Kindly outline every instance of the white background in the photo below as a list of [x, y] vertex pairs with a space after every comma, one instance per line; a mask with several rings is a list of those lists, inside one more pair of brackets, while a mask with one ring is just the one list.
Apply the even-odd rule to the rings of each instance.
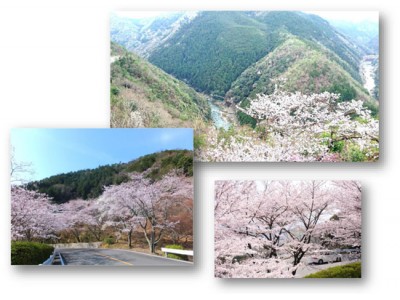
[[[266, 298], [275, 296], [280, 299], [304, 299], [312, 297], [327, 299], [345, 299], [366, 297], [388, 299], [398, 294], [400, 260], [398, 260], [400, 219], [399, 182], [399, 160], [400, 100], [398, 91], [400, 87], [399, 72], [399, 7], [394, 6], [395, 1], [340, 0], [324, 1], [251, 1], [217, 1], [201, 0], [196, 4], [192, 1], [94, 1], [73, 0], [65, 1], [37, 1], [1, 0], [0, 5], [0, 95], [1, 166], [0, 269], [2, 296], [33, 299], [47, 297], [66, 299], [80, 297], [118, 299], [122, 298], [179, 299], [194, 297], [199, 298], [215, 296], [242, 300], [260, 296]], [[206, 164], [196, 165], [196, 191], [195, 234], [196, 266], [192, 269], [160, 269], [70, 268], [66, 269], [22, 268], [10, 267], [10, 215], [8, 165], [10, 127], [107, 127], [109, 123], [109, 15], [112, 10], [146, 10], [234, 9], [343, 10], [381, 10], [381, 160], [374, 164]], [[213, 182], [218, 179], [359, 179], [364, 184], [363, 280], [326, 280], [322, 281], [288, 280], [218, 280], [213, 278]]]

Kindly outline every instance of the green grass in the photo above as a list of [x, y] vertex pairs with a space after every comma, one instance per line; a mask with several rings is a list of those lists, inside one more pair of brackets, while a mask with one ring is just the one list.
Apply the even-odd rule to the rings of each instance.
[[357, 262], [355, 263], [351, 263], [346, 265], [338, 266], [326, 269], [313, 274], [308, 275], [303, 278], [361, 278], [361, 262]]
[[[170, 253], [167, 253], [167, 257], [179, 260], [187, 260], [187, 256], [186, 255], [182, 255]], [[170, 249], [174, 249], [183, 250], [184, 249], [182, 245], [173, 244], [171, 245], [167, 245], [164, 247]]]

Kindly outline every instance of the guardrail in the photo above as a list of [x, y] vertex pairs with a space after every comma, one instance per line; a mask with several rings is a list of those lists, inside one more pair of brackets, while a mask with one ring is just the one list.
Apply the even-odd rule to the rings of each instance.
[[92, 242], [90, 243], [64, 243], [52, 244], [52, 245], [55, 249], [64, 248], [98, 248], [101, 246], [102, 242]]
[[59, 252], [54, 251], [52, 255], [50, 255], [50, 256], [46, 261], [41, 264], [40, 265], [40, 266], [45, 265], [59, 265], [64, 266], [65, 264], [64, 260], [62, 256]]
[[193, 250], [185, 250], [177, 249], [165, 248], [161, 248], [161, 251], [165, 253], [165, 257], [169, 256], [168, 255], [168, 253], [177, 254], [182, 255], [193, 256], [194, 254]]

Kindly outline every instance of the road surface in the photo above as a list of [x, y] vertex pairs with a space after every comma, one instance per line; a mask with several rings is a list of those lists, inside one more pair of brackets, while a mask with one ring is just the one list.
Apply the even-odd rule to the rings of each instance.
[[77, 266], [87, 265], [92, 266], [164, 266], [192, 266], [193, 263], [166, 258], [127, 250], [111, 249], [91, 249], [87, 248], [73, 249], [66, 249], [57, 249], [56, 251], [60, 253], [63, 257], [66, 265]]

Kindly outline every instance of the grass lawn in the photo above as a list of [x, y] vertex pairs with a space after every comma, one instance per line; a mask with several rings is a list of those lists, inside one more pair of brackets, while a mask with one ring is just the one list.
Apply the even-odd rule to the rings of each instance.
[[351, 263], [346, 265], [338, 266], [330, 268], [305, 276], [304, 278], [361, 278], [361, 262], [354, 262], [356, 263]]

